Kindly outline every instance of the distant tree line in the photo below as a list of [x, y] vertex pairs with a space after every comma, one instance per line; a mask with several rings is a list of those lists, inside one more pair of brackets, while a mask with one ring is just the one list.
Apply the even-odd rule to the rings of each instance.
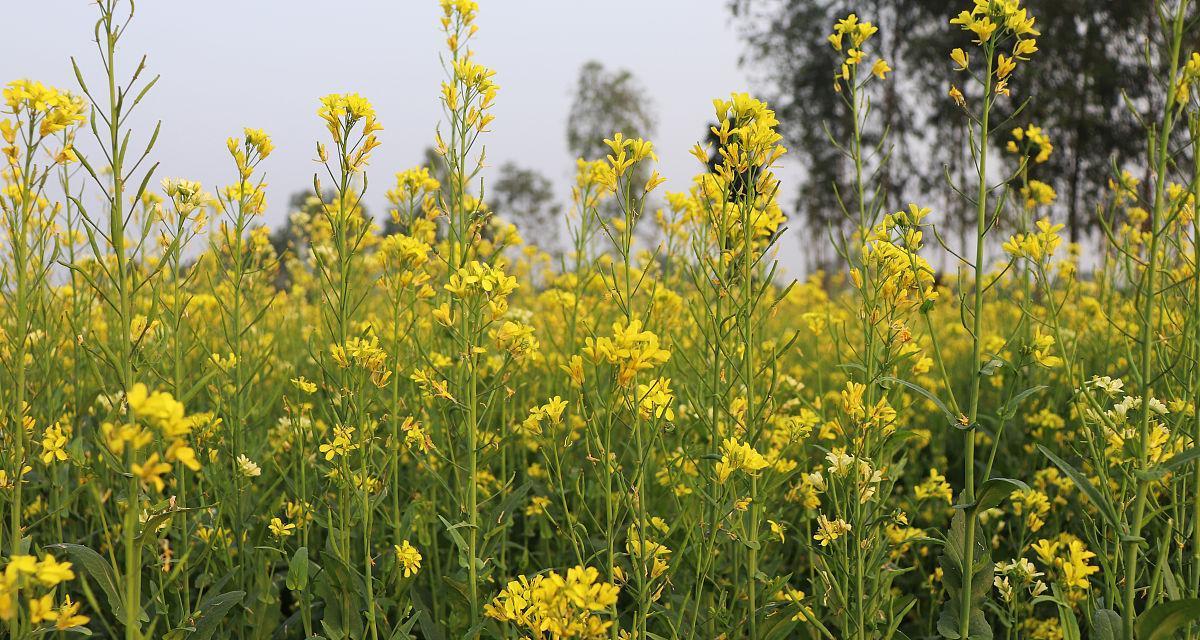
[[[946, 176], [968, 164], [961, 125], [947, 127], [954, 104], [945, 95], [954, 79], [948, 51], [964, 43], [960, 31], [949, 27], [948, 19], [971, 4], [965, 0], [729, 0], [729, 9], [746, 43], [742, 64], [757, 74], [758, 83], [776, 110], [793, 158], [801, 163], [805, 173], [794, 195], [794, 216], [812, 232], [843, 224], [833, 186], [845, 188], [852, 174], [843, 156], [829, 143], [826, 126], [835, 139], [846, 139], [847, 115], [832, 87], [832, 73], [840, 61], [825, 39], [836, 20], [853, 11], [879, 26], [879, 53], [895, 68], [872, 105], [889, 134], [892, 161], [881, 178], [891, 207], [919, 200], [942, 214], [941, 227], [952, 231], [974, 226], [972, 215], [948, 190]], [[1134, 155], [1144, 143], [1143, 135], [1125, 100], [1138, 106], [1153, 98], [1149, 73], [1156, 62], [1145, 53], [1147, 34], [1156, 37], [1153, 3], [1148, 0], [1027, 0], [1024, 4], [1037, 18], [1041, 34], [1033, 72], [1022, 75], [1007, 106], [1014, 109], [1031, 97], [1028, 107], [1017, 115], [1015, 124], [1035, 123], [1047, 130], [1056, 149], [1050, 160], [1038, 168], [1039, 179], [1051, 184], [1058, 193], [1055, 215], [1068, 226], [1071, 241], [1084, 240], [1097, 226], [1095, 205], [1112, 171], [1112, 161]], [[834, 256], [810, 255], [810, 266], [819, 266]], [[992, 142], [1002, 145], [1008, 136], [1001, 132]], [[869, 132], [877, 142], [883, 129]]]

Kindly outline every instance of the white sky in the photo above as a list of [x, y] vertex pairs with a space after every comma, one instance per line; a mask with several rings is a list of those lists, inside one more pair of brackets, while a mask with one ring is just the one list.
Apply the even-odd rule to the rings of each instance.
[[[267, 222], [275, 226], [284, 218], [287, 195], [312, 184], [314, 146], [325, 134], [316, 112], [319, 96], [333, 92], [358, 92], [372, 101], [385, 128], [371, 164], [367, 206], [379, 216], [393, 173], [418, 163], [440, 117], [438, 90], [443, 74], [438, 57], [444, 46], [436, 0], [142, 0], [123, 44], [127, 66], [146, 52], [150, 71], [163, 76], [138, 110], [142, 134], [148, 135], [156, 118], [164, 122], [154, 157], [162, 163], [157, 175], [198, 179], [210, 190], [235, 179], [224, 141], [247, 126], [266, 129], [277, 148], [264, 164], [270, 185]], [[749, 73], [736, 64], [742, 47], [723, 0], [483, 0], [474, 45], [479, 62], [496, 69], [500, 88], [492, 133], [485, 137], [491, 167], [509, 160], [537, 169], [553, 180], [562, 200], [568, 197], [574, 166], [565, 144], [565, 123], [579, 66], [589, 59], [632, 70], [648, 91], [658, 123], [655, 141], [668, 189], [683, 190], [698, 166], [687, 150], [701, 137], [712, 114], [711, 99], [750, 89]], [[98, 82], [95, 46], [90, 38], [97, 8], [84, 0], [38, 0], [5, 3], [6, 36], [0, 40], [0, 83], [24, 77], [76, 90], [68, 56], [77, 57], [87, 74]], [[787, 263], [797, 264], [795, 231], [783, 241]], [[789, 200], [793, 192], [785, 182], [782, 198]]]

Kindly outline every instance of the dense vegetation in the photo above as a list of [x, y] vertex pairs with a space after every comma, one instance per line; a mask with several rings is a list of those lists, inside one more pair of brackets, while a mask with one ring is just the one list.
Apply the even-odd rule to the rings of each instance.
[[187, 179], [161, 177], [152, 157], [156, 132], [128, 130], [129, 117], [155, 82], [120, 46], [133, 4], [99, 0], [96, 36], [104, 77], [78, 76], [71, 92], [20, 79], [4, 88], [0, 306], [0, 638], [94, 637], [140, 639], [659, 638], [995, 638], [1149, 640], [1198, 637], [1200, 613], [1200, 227], [1200, 55], [1186, 50], [1189, 2], [1164, 2], [1150, 17], [1156, 89], [1128, 105], [1144, 136], [1144, 150], [1113, 162], [1106, 191], [1088, 194], [1107, 242], [1085, 257], [1047, 214], [1058, 196], [1040, 171], [1055, 155], [1051, 132], [1024, 117], [1022, 89], [1049, 34], [1017, 0], [975, 0], [944, 26], [957, 40], [945, 59], [955, 83], [925, 100], [946, 107], [970, 169], [946, 175], [958, 209], [974, 212], [967, 245], [945, 273], [935, 271], [941, 213], [921, 204], [887, 208], [892, 147], [872, 105], [895, 77], [871, 23], [850, 13], [831, 27], [829, 85], [844, 121], [826, 140], [851, 173], [830, 200], [841, 220], [828, 234], [842, 264], [797, 283], [784, 280], [773, 259], [786, 222], [774, 169], [786, 152], [774, 111], [746, 93], [716, 99], [710, 140], [693, 148], [698, 172], [686, 192], [664, 193], [652, 142], [613, 130], [596, 157], [579, 159], [563, 245], [550, 253], [532, 244], [488, 202], [482, 149], [499, 87], [469, 45], [478, 25], [475, 1], [442, 0], [446, 75], [434, 165], [396, 173], [386, 221], [364, 215], [368, 167], [383, 117], [359, 94], [327, 95], [314, 105], [326, 128], [310, 198], [297, 204], [281, 251], [262, 222], [271, 137], [253, 127], [228, 140], [230, 183], [209, 191]]

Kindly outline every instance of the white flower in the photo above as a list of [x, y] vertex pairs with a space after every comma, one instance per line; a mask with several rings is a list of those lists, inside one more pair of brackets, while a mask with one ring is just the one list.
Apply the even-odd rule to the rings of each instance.
[[1111, 397], [1115, 397], [1120, 393], [1123, 388], [1123, 381], [1120, 379], [1115, 379], [1108, 376], [1094, 376], [1089, 383], [1089, 384], [1102, 390]]
[[242, 474], [247, 477], [251, 478], [260, 476], [262, 472], [260, 466], [243, 454], [240, 454], [237, 459], [238, 466]]

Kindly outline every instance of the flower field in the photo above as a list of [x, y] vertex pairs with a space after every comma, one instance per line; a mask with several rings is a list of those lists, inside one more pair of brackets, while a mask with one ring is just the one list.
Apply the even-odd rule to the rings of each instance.
[[[945, 175], [972, 225], [962, 247], [946, 245], [938, 227], [945, 205], [896, 203], [880, 173], [895, 157], [872, 107], [894, 77], [869, 16], [850, 14], [830, 27], [828, 43], [843, 62], [828, 71], [851, 135], [829, 140], [855, 172], [838, 196], [846, 229], [803, 229], [834, 244], [842, 264], [794, 282], [775, 261], [788, 222], [775, 172], [787, 153], [771, 106], [742, 92], [716, 98], [710, 139], [695, 145], [696, 174], [682, 193], [665, 189], [652, 142], [612, 131], [606, 157], [579, 158], [561, 250], [543, 250], [489, 203], [484, 147], [501, 92], [471, 39], [486, 22], [474, 0], [441, 0], [445, 71], [433, 165], [399, 171], [369, 163], [389, 117], [357, 93], [313, 99], [328, 136], [315, 143], [314, 196], [289, 214], [293, 232], [285, 248], [272, 244], [263, 176], [272, 159], [271, 132], [249, 127], [228, 140], [228, 183], [214, 186], [163, 175], [154, 159], [155, 130], [129, 130], [155, 80], [121, 37], [138, 26], [131, 2], [97, 0], [98, 76], [76, 69], [77, 86], [53, 88], [29, 79], [5, 84], [0, 119], [4, 159], [0, 190], [0, 638], [446, 640], [463, 638], [598, 639], [1042, 639], [1157, 640], [1200, 638], [1200, 232], [1200, 54], [1194, 52], [1194, 7], [1182, 0], [1146, 7], [1155, 37], [1142, 45], [1160, 70], [1155, 101], [1130, 105], [1146, 133], [1142, 156], [1113, 159], [1108, 191], [1087, 196], [1103, 227], [1095, 247], [1067, 243], [1050, 214], [1057, 195], [1038, 170], [1054, 153], [1053, 132], [1024, 116], [1023, 74], [1033, 73], [1041, 34], [1035, 13], [1016, 0], [970, 0], [943, 25], [962, 39], [944, 58], [958, 81], [932, 101], [954, 103], [969, 170]], [[368, 189], [386, 193], [390, 211], [375, 220], [361, 206]]]

